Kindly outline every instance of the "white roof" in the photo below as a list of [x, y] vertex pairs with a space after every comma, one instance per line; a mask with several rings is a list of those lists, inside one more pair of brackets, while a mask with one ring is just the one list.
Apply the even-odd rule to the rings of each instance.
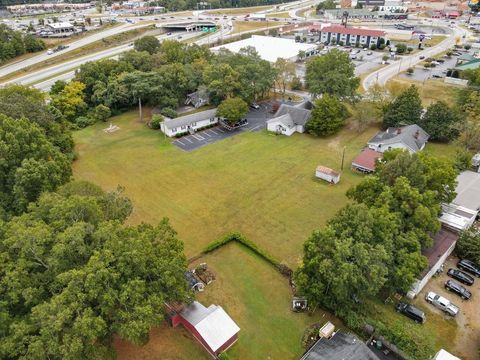
[[441, 349], [435, 356], [433, 359], [434, 360], [461, 360], [461, 359], [451, 354], [445, 350]]
[[480, 174], [472, 171], [463, 171], [457, 178], [458, 184], [456, 188], [457, 195], [453, 202], [455, 204], [473, 210], [480, 210]]
[[439, 218], [440, 222], [460, 231], [467, 230], [473, 223], [478, 213], [478, 211], [471, 210], [467, 208], [453, 204], [448, 205], [444, 204], [442, 206], [442, 213]]
[[67, 22], [56, 22], [58, 23], [54, 23], [48, 24], [48, 26], [55, 29], [64, 28], [70, 28], [74, 26], [71, 23]]
[[294, 40], [277, 37], [262, 36], [258, 35], [254, 35], [250, 38], [212, 48], [212, 51], [217, 51], [221, 49], [227, 49], [234, 53], [238, 53], [243, 48], [250, 46], [255, 48], [261, 58], [274, 63], [278, 58], [291, 59], [296, 58], [300, 50], [307, 52], [317, 49], [315, 44], [296, 43]]
[[221, 307], [213, 304], [206, 308], [200, 303], [195, 301], [180, 314], [194, 326], [203, 339], [213, 351], [216, 351], [223, 345], [233, 336], [241, 330], [236, 324]]

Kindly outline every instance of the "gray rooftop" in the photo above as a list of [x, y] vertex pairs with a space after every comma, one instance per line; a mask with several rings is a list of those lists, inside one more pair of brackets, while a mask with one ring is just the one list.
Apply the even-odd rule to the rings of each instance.
[[[295, 125], [305, 125], [311, 117], [311, 111], [302, 107], [298, 106], [293, 106], [285, 104], [282, 104], [277, 111], [274, 118], [278, 118], [288, 114]], [[286, 117], [282, 118], [286, 120]]]
[[324, 338], [319, 339], [300, 360], [379, 360], [379, 358], [367, 347], [368, 346], [352, 334], [340, 332], [336, 332], [330, 339]]
[[167, 118], [163, 121], [165, 126], [170, 129], [189, 125], [194, 122], [210, 119], [215, 117], [217, 109], [215, 108], [200, 112], [178, 117], [173, 119]]
[[467, 208], [471, 210], [480, 210], [480, 174], [472, 171], [465, 171], [460, 173], [456, 180], [458, 184], [456, 188], [457, 195], [453, 202], [455, 204]]
[[401, 127], [389, 127], [386, 131], [382, 131], [376, 134], [373, 138], [368, 141], [368, 144], [376, 145], [380, 144], [385, 145], [389, 145], [398, 143], [402, 143], [408, 147], [415, 152], [420, 150], [425, 144], [428, 140], [429, 136], [420, 126], [414, 124]]

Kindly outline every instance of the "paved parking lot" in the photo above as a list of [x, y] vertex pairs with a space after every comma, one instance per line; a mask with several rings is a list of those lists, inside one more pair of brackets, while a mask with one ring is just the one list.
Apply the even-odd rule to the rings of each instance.
[[234, 131], [228, 131], [218, 126], [208, 129], [196, 132], [195, 134], [186, 136], [173, 140], [172, 143], [184, 151], [191, 151], [201, 147], [247, 131], [259, 131], [265, 129], [267, 120], [273, 116], [269, 112], [271, 108], [271, 103], [260, 103], [260, 109], [250, 109], [250, 110], [246, 117], [248, 121], [248, 125]]
[[450, 58], [442, 57], [445, 63], [442, 63], [433, 68], [426, 69], [421, 65], [417, 65], [414, 69], [414, 73], [410, 75], [404, 72], [399, 75], [400, 77], [418, 81], [423, 81], [430, 78], [437, 79], [443, 78], [446, 76], [447, 70], [455, 67], [457, 62], [457, 56], [451, 56]]
[[[480, 345], [480, 340], [479, 336], [480, 330], [480, 279], [476, 278], [473, 286], [468, 286], [464, 285], [472, 294], [471, 300], [463, 300], [458, 296], [448, 291], [444, 287], [444, 283], [448, 280], [452, 280], [458, 283], [458, 281], [447, 276], [447, 272], [449, 268], [455, 268], [459, 259], [451, 255], [444, 264], [444, 272], [437, 277], [433, 277], [417, 297], [413, 303], [426, 311], [427, 321], [430, 313], [435, 313], [451, 321], [455, 321], [458, 326], [458, 331], [456, 337], [450, 339], [455, 345], [457, 352], [455, 354], [463, 359], [478, 359], [478, 349]], [[425, 296], [430, 290], [446, 298], [456, 305], [460, 308], [458, 315], [454, 318], [444, 314], [443, 312], [425, 301]]]

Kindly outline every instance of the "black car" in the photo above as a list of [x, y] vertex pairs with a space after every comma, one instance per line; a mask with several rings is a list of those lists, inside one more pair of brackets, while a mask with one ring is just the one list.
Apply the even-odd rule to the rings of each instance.
[[471, 298], [471, 294], [466, 288], [459, 284], [451, 280], [447, 280], [449, 281], [446, 281], [444, 286], [447, 291], [450, 291], [458, 295], [464, 299], [465, 300], [467, 300]]
[[476, 277], [480, 277], [480, 269], [476, 264], [471, 261], [463, 259], [464, 260], [461, 260], [457, 263], [457, 267], [476, 276]]
[[396, 310], [406, 316], [414, 320], [418, 323], [422, 323], [423, 324], [426, 320], [425, 313], [419, 309], [414, 306], [407, 303], [401, 302], [396, 305]]
[[462, 271], [456, 269], [450, 268], [447, 273], [448, 275], [449, 276], [457, 280], [466, 285], [473, 285], [474, 281], [474, 278]]

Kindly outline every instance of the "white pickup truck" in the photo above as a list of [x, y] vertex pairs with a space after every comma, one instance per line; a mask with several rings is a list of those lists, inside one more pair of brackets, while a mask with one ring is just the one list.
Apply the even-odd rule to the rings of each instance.
[[425, 298], [427, 302], [431, 303], [433, 305], [446, 313], [451, 316], [455, 316], [459, 313], [459, 308], [447, 299], [433, 292], [429, 292], [426, 296]]

